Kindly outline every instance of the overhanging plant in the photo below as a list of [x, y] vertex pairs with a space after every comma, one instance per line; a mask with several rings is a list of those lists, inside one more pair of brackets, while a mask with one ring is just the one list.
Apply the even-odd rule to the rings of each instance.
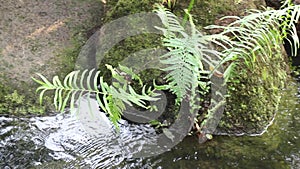
[[[103, 77], [99, 76], [100, 71], [90, 70], [85, 70], [82, 72], [78, 71], [74, 71], [70, 73], [65, 77], [63, 81], [59, 80], [58, 76], [54, 77], [52, 82], [48, 81], [43, 75], [39, 74], [37, 75], [43, 80], [40, 80], [33, 78], [34, 81], [41, 85], [37, 89], [40, 93], [40, 102], [42, 103], [44, 93], [50, 90], [54, 90], [54, 96], [53, 101], [55, 106], [57, 110], [63, 112], [68, 103], [69, 103], [71, 109], [74, 109], [75, 101], [86, 94], [89, 99], [92, 95], [96, 97], [98, 103], [102, 110], [108, 114], [110, 119], [115, 126], [118, 127], [117, 122], [120, 120], [122, 113], [125, 109], [125, 103], [129, 105], [135, 104], [143, 108], [148, 109], [152, 107], [147, 106], [145, 101], [156, 101], [157, 94], [150, 88], [146, 89], [146, 85], [143, 85], [139, 77], [135, 74], [128, 67], [119, 66], [122, 72], [122, 74], [111, 66], [110, 65], [106, 65], [111, 72], [113, 78], [118, 80], [110, 85], [103, 80]], [[124, 78], [129, 75], [133, 79], [137, 79], [142, 87], [142, 95], [135, 92], [132, 86], [128, 83], [128, 79]], [[101, 85], [98, 85], [98, 80], [99, 80]]]
[[[205, 27], [208, 29], [222, 29], [222, 32], [215, 35], [217, 36], [221, 35], [226, 36], [230, 35], [230, 41], [219, 41], [225, 46], [223, 52], [226, 57], [223, 59], [234, 61], [241, 59], [247, 66], [251, 70], [255, 69], [255, 64], [267, 63], [270, 57], [274, 56], [274, 51], [279, 50], [285, 39], [288, 35], [293, 39], [289, 42], [292, 47], [294, 56], [299, 46], [299, 41], [295, 24], [299, 21], [300, 13], [300, 5], [294, 5], [288, 0], [287, 0], [279, 10], [275, 10], [268, 8], [265, 11], [253, 10], [248, 11], [248, 15], [243, 17], [231, 16], [227, 16], [220, 19], [230, 19], [234, 21], [225, 26], [213, 25]], [[241, 62], [238, 61], [236, 62], [232, 62], [230, 66], [225, 73], [226, 80], [231, 76], [236, 74], [233, 68]]]
[[[71, 110], [74, 106], [76, 99], [82, 97], [83, 94], [96, 95], [97, 101], [102, 110], [106, 112], [114, 124], [117, 125], [117, 121], [121, 118], [122, 112], [125, 108], [125, 104], [134, 104], [140, 107], [148, 109], [153, 107], [146, 107], [146, 101], [156, 101], [154, 90], [169, 90], [177, 96], [176, 103], [180, 104], [184, 98], [189, 101], [192, 110], [201, 107], [195, 104], [196, 94], [200, 92], [197, 89], [199, 86], [202, 90], [201, 96], [208, 92], [209, 82], [205, 79], [209, 79], [210, 71], [206, 70], [202, 61], [204, 60], [209, 64], [214, 65], [213, 61], [204, 59], [209, 58], [208, 55], [212, 54], [220, 58], [221, 53], [213, 49], [209, 49], [209, 39], [198, 31], [193, 23], [191, 15], [187, 13], [191, 25], [188, 30], [182, 26], [176, 16], [158, 4], [156, 11], [163, 23], [164, 28], [157, 28], [164, 32], [163, 44], [170, 52], [160, 57], [160, 62], [168, 67], [162, 70], [168, 72], [165, 78], [167, 80], [167, 84], [159, 86], [154, 83], [155, 89], [146, 91], [139, 77], [126, 67], [120, 66], [122, 72], [129, 76], [138, 80], [142, 86], [143, 90], [140, 96], [129, 83], [126, 78], [110, 65], [106, 67], [111, 71], [112, 77], [117, 81], [110, 85], [103, 80], [98, 71], [94, 74], [94, 70], [86, 70], [83, 72], [75, 71], [68, 74], [62, 82], [56, 75], [53, 79], [53, 82], [49, 82], [43, 75], [38, 74], [42, 80], [32, 79], [41, 85], [36, 91], [40, 91], [40, 99], [41, 103], [45, 91], [54, 90], [54, 105], [59, 111], [63, 111], [69, 102]], [[100, 80], [99, 88], [97, 83]]]
[[[296, 37], [296, 32], [294, 23], [300, 18], [299, 6], [288, 5], [287, 7], [279, 10], [268, 10], [264, 12], [256, 11], [252, 11], [246, 16], [241, 18], [237, 17], [233, 17], [236, 21], [226, 26], [210, 26], [206, 29], [222, 29], [221, 33], [210, 35], [203, 35], [196, 27], [190, 14], [188, 12], [190, 28], [184, 27], [175, 15], [161, 6], [157, 6], [156, 12], [162, 20], [164, 27], [159, 29], [163, 31], [163, 45], [168, 49], [168, 53], [160, 57], [160, 61], [168, 67], [163, 70], [168, 72], [166, 76], [167, 84], [159, 86], [154, 84], [155, 89], [148, 89], [139, 81], [143, 89], [142, 94], [138, 94], [128, 82], [126, 78], [115, 69], [108, 65], [108, 67], [116, 81], [110, 85], [100, 76], [100, 72], [97, 71], [95, 77], [93, 74], [94, 70], [90, 71], [86, 70], [82, 73], [75, 71], [67, 75], [63, 82], [56, 77], [53, 78], [53, 82], [49, 82], [43, 75], [38, 74], [42, 80], [34, 79], [41, 86], [36, 90], [40, 92], [40, 101], [42, 101], [44, 92], [50, 90], [54, 90], [54, 104], [58, 110], [63, 111], [68, 102], [73, 109], [76, 100], [86, 93], [90, 95], [95, 94], [100, 107], [108, 114], [114, 125], [117, 125], [117, 121], [121, 118], [122, 112], [125, 108], [125, 104], [134, 104], [147, 109], [152, 108], [147, 106], [146, 101], [152, 101], [157, 100], [154, 90], [169, 90], [177, 96], [176, 103], [179, 104], [185, 99], [189, 100], [191, 105], [191, 109], [196, 109], [201, 107], [197, 104], [196, 96], [201, 90], [205, 92], [199, 94], [203, 96], [209, 91], [210, 82], [207, 80], [216, 73], [218, 73], [226, 79], [237, 73], [234, 68], [239, 62], [244, 61], [250, 69], [254, 69], [253, 64], [259, 64], [258, 60], [261, 62], [267, 62], [268, 57], [263, 57], [272, 55], [272, 50], [282, 43], [283, 39], [289, 34], [295, 39], [293, 45], [297, 47], [299, 43]], [[129, 68], [120, 66], [121, 70], [132, 78], [139, 79], [138, 75], [134, 74]], [[203, 120], [199, 130], [204, 126], [207, 119], [213, 118], [214, 108], [206, 114], [206, 120]], [[215, 70], [224, 63], [228, 63], [227, 69], [222, 73]], [[212, 49], [211, 44], [218, 47]], [[96, 83], [100, 78], [100, 84]]]

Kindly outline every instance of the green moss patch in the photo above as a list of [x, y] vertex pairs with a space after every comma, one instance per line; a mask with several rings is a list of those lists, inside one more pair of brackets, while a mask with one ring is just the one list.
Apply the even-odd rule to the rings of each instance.
[[8, 87], [8, 85], [5, 85], [0, 83], [0, 114], [9, 114], [18, 115], [23, 114], [21, 115], [28, 114], [29, 111], [31, 115], [32, 114], [44, 114], [45, 112], [45, 106], [40, 105], [35, 99], [27, 99], [33, 97], [29, 97], [35, 94], [34, 93], [28, 94], [30, 93], [24, 93], [15, 89], [12, 87]]
[[238, 71], [227, 85], [228, 91], [227, 105], [221, 122], [219, 126], [219, 132], [239, 134], [254, 134], [261, 133], [274, 117], [280, 100], [280, 90], [283, 89], [284, 85], [288, 77], [286, 55], [281, 54], [284, 53], [279, 49], [274, 49], [274, 55], [269, 57], [269, 61], [262, 61], [258, 60], [253, 64], [254, 66], [251, 70], [241, 61], [237, 69]]

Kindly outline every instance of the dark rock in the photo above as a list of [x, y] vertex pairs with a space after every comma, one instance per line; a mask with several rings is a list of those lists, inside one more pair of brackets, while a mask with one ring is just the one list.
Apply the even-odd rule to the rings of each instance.
[[279, 9], [280, 8], [282, 4], [282, 0], [265, 0], [267, 6], [272, 7], [276, 9]]
[[39, 12], [38, 15], [43, 17], [44, 16], [48, 15], [47, 14], [47, 12]]
[[[272, 7], [275, 9], [279, 9], [285, 1], [286, 0], [265, 0], [267, 6]], [[294, 0], [293, 3], [296, 4], [300, 4], [300, 0]]]

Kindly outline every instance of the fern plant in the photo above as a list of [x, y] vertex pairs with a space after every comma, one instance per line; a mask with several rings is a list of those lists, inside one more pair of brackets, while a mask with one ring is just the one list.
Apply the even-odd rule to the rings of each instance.
[[216, 50], [210, 47], [209, 37], [204, 35], [199, 31], [196, 28], [193, 22], [192, 16], [186, 10], [186, 13], [189, 18], [189, 25], [184, 27], [180, 23], [178, 18], [174, 14], [162, 7], [158, 6], [156, 11], [158, 15], [162, 21], [164, 27], [156, 27], [163, 32], [164, 36], [163, 40], [163, 44], [169, 51], [169, 52], [160, 57], [160, 62], [166, 65], [168, 67], [162, 70], [169, 72], [168, 73], [165, 78], [168, 83], [162, 86], [155, 86], [159, 89], [167, 89], [174, 93], [177, 97], [176, 103], [179, 103], [190, 94], [189, 100], [193, 100], [199, 87], [204, 91], [208, 91], [209, 84], [205, 79], [209, 79], [209, 77], [212, 73], [208, 68], [209, 66], [213, 67], [217, 66], [218, 61], [211, 58], [215, 58], [221, 59], [222, 54]]
[[[100, 76], [100, 72], [93, 69], [89, 71], [87, 69], [82, 72], [78, 71], [74, 71], [70, 73], [65, 77], [63, 81], [59, 80], [58, 76], [54, 77], [52, 82], [48, 81], [42, 74], [36, 74], [43, 80], [39, 80], [34, 78], [32, 79], [40, 85], [37, 89], [40, 93], [40, 101], [42, 104], [43, 97], [45, 92], [51, 90], [55, 90], [53, 102], [57, 110], [63, 112], [65, 108], [68, 103], [70, 104], [70, 108], [73, 109], [76, 101], [79, 97], [80, 98], [85, 94], [90, 98], [93, 94], [96, 98], [98, 103], [102, 110], [108, 114], [110, 119], [115, 126], [118, 127], [117, 122], [120, 120], [122, 113], [125, 109], [125, 103], [129, 105], [135, 104], [146, 109], [153, 108], [146, 105], [146, 101], [155, 101], [159, 99], [155, 97], [159, 95], [149, 88], [148, 88], [146, 92], [146, 86], [143, 85], [139, 77], [130, 69], [126, 67], [119, 65], [120, 71], [118, 71], [109, 65], [105, 65], [111, 71], [112, 77], [117, 80], [110, 85], [102, 79], [104, 78]], [[137, 79], [142, 87], [142, 94], [136, 93], [125, 77], [128, 78], [129, 75], [133, 79]], [[98, 79], [100, 82], [100, 87], [98, 87]], [[122, 74], [119, 72], [122, 71]]]
[[[299, 22], [300, 12], [300, 6], [291, 4], [289, 0], [287, 0], [283, 5], [284, 8], [277, 10], [266, 9], [265, 11], [253, 10], [249, 11], [248, 15], [243, 17], [231, 16], [227, 16], [221, 19], [230, 19], [235, 21], [226, 26], [212, 25], [205, 28], [208, 29], [223, 29], [221, 33], [214, 35], [217, 37], [216, 40], [223, 44], [224, 48], [223, 52], [225, 57], [223, 61], [233, 61], [227, 69], [224, 74], [227, 80], [233, 75], [235, 74], [235, 68], [239, 62], [238, 60], [243, 60], [244, 62], [250, 70], [254, 70], [256, 65], [263, 63], [268, 63], [270, 57], [275, 56], [274, 51], [280, 50], [283, 40], [289, 36], [293, 40], [288, 42], [293, 46], [293, 55], [295, 55], [299, 46], [299, 37], [298, 39], [295, 23]], [[225, 42], [224, 39], [218, 39], [218, 37], [225, 37], [230, 35]]]
[[[259, 64], [265, 64], [270, 63], [270, 58], [279, 55], [274, 55], [276, 51], [280, 51], [283, 40], [289, 35], [293, 40], [291, 44], [296, 50], [299, 46], [299, 39], [297, 36], [295, 25], [298, 21], [300, 16], [300, 5], [295, 6], [287, 1], [284, 5], [288, 6], [279, 10], [273, 10], [267, 9], [263, 12], [256, 10], [251, 10], [247, 16], [242, 17], [232, 16], [222, 18], [236, 20], [227, 26], [210, 26], [205, 28], [210, 29], [222, 29], [221, 33], [210, 35], [202, 35], [195, 27], [191, 15], [187, 13], [189, 17], [190, 27], [186, 28], [183, 27], [176, 16], [163, 8], [158, 7], [157, 12], [163, 22], [164, 28], [159, 28], [164, 34], [163, 45], [168, 48], [169, 52], [161, 57], [161, 62], [167, 65], [166, 71], [170, 71], [166, 77], [168, 84], [159, 87], [164, 89], [168, 89], [177, 95], [177, 104], [190, 93], [192, 97], [190, 103], [195, 104], [193, 100], [198, 86], [207, 89], [209, 84], [202, 80], [203, 74], [208, 73], [207, 79], [209, 79], [215, 74], [218, 67], [226, 63], [228, 66], [223, 75], [226, 81], [236, 73], [235, 67], [242, 61], [247, 65], [250, 70], [255, 70]], [[209, 110], [205, 120], [202, 121], [200, 130], [205, 127], [206, 123], [213, 118], [216, 111], [224, 102], [224, 100], [216, 104]], [[208, 44], [213, 44], [218, 50], [213, 48]], [[207, 67], [213, 68], [213, 71], [209, 71]], [[204, 64], [208, 65], [205, 68]]]
[[[177, 96], [176, 103], [181, 104], [184, 98], [190, 105], [190, 113], [194, 113], [194, 117], [199, 116], [198, 111], [201, 107], [201, 103], [211, 90], [209, 90], [212, 85], [214, 86], [213, 90], [222, 86], [224, 84], [211, 84], [214, 82], [211, 79], [217, 72], [222, 79], [222, 73], [217, 71], [224, 61], [225, 54], [215, 49], [212, 45], [217, 46], [220, 48], [225, 48], [225, 46], [217, 40], [230, 41], [228, 37], [221, 34], [219, 35], [205, 35], [200, 32], [193, 23], [193, 19], [187, 10], [185, 12], [188, 17], [189, 25], [184, 22], [180, 25], [180, 20], [172, 13], [162, 7], [158, 6], [156, 11], [162, 22], [164, 27], [157, 27], [164, 33], [163, 44], [169, 51], [169, 52], [162, 56], [160, 58], [161, 63], [165, 64], [166, 68], [162, 70], [169, 72], [165, 78], [167, 80], [167, 84], [160, 86], [156, 86], [156, 89], [167, 89], [174, 93]], [[216, 98], [210, 98], [211, 104], [208, 109], [208, 114], [201, 114], [205, 119], [199, 123], [202, 123], [201, 127], [197, 128], [197, 132], [202, 133], [204, 128], [210, 129], [209, 127], [205, 127], [205, 124], [210, 124], [215, 123], [215, 114], [219, 112], [225, 104], [225, 91], [213, 91]], [[195, 118], [194, 121], [197, 127], [197, 118]], [[210, 137], [209, 133], [206, 137]]]
[[[125, 108], [125, 104], [134, 104], [144, 108], [151, 109], [151, 107], [147, 106], [146, 101], [157, 101], [155, 90], [169, 90], [177, 96], [176, 103], [180, 104], [184, 99], [190, 103], [192, 110], [201, 107], [197, 103], [197, 94], [204, 95], [209, 92], [210, 78], [218, 73], [228, 79], [234, 74], [234, 67], [243, 59], [250, 69], [256, 64], [263, 62], [267, 63], [267, 59], [271, 56], [275, 45], [276, 49], [281, 44], [283, 39], [289, 34], [293, 37], [294, 41], [293, 46], [298, 47], [299, 43], [294, 23], [299, 20], [300, 12], [299, 6], [288, 5], [288, 7], [277, 10], [268, 10], [264, 12], [253, 10], [248, 16], [242, 17], [224, 17], [236, 19], [234, 22], [226, 26], [210, 26], [206, 29], [222, 29], [222, 33], [211, 35], [204, 35], [197, 29], [193, 22], [192, 16], [187, 12], [189, 24], [181, 24], [179, 19], [172, 13], [163, 7], [158, 5], [155, 11], [160, 18], [164, 27], [156, 27], [163, 32], [163, 45], [170, 51], [159, 58], [161, 63], [167, 66], [162, 70], [168, 72], [165, 77], [167, 84], [158, 86], [154, 84], [155, 89], [147, 88], [143, 84], [139, 77], [135, 74], [128, 67], [119, 66], [121, 71], [126, 73], [125, 75], [112, 67], [108, 65], [107, 66], [115, 80], [111, 85], [105, 82], [99, 71], [91, 70], [86, 70], [81, 73], [77, 71], [72, 72], [66, 76], [62, 82], [56, 75], [53, 79], [53, 82], [49, 82], [43, 75], [38, 74], [42, 80], [33, 79], [41, 86], [36, 90], [40, 92], [40, 99], [41, 103], [45, 91], [51, 90], [55, 90], [54, 99], [54, 104], [58, 110], [63, 111], [69, 102], [72, 109], [76, 100], [84, 94], [95, 95], [100, 106], [109, 116], [114, 125], [117, 125], [117, 121], [121, 118], [122, 112]], [[142, 94], [137, 94], [125, 76], [129, 76], [137, 80], [142, 87]], [[223, 102], [215, 103], [215, 107], [212, 107], [201, 126], [203, 127], [209, 118], [213, 118], [214, 112]], [[216, 71], [224, 62], [229, 65], [223, 74]], [[218, 47], [213, 49], [212, 44]], [[98, 87], [98, 81], [100, 81], [100, 87]], [[199, 92], [204, 90], [204, 94]]]
[[[281, 69], [285, 65], [283, 57], [280, 53], [284, 38], [289, 37], [293, 39], [290, 43], [294, 50], [299, 48], [299, 40], [295, 25], [299, 20], [300, 12], [299, 5], [293, 5], [286, 1], [283, 8], [277, 10], [267, 9], [264, 11], [252, 10], [244, 17], [230, 16], [222, 18], [234, 21], [227, 26], [218, 26], [214, 25], [206, 28], [210, 29], [215, 28], [222, 30], [220, 34], [215, 34], [215, 41], [218, 41], [221, 47], [223, 45], [223, 51], [224, 57], [221, 63], [225, 63], [228, 67], [224, 73], [225, 81], [230, 83], [231, 87], [227, 94], [232, 95], [227, 100], [229, 103], [229, 110], [235, 111], [230, 114], [230, 119], [226, 123], [233, 126], [232, 122], [244, 125], [242, 120], [246, 121], [249, 116], [245, 115], [245, 112], [253, 111], [250, 116], [257, 118], [257, 125], [264, 125], [261, 120], [271, 120], [266, 116], [262, 115], [257, 112], [267, 110], [274, 110], [267, 108], [261, 106], [274, 106], [273, 102], [278, 103], [279, 99], [278, 94], [279, 88], [284, 86], [287, 73]], [[270, 101], [261, 99], [259, 96], [264, 89], [269, 97]], [[255, 99], [256, 105], [252, 104], [250, 109], [248, 109], [249, 100], [247, 98], [248, 95], [250, 99]], [[244, 87], [248, 80], [254, 85], [250, 87]], [[246, 98], [239, 100], [241, 93], [246, 93]], [[200, 127], [205, 126], [206, 120], [203, 120]], [[257, 76], [253, 78], [247, 78], [251, 75]], [[213, 117], [209, 111], [208, 118]], [[273, 112], [266, 112], [266, 114], [273, 114]], [[219, 39], [222, 36], [228, 38]], [[253, 90], [261, 91], [257, 93]], [[239, 106], [244, 104], [246, 107]], [[246, 83], [239, 81], [244, 80]], [[258, 113], [259, 117], [254, 113]], [[265, 69], [272, 69], [271, 71]], [[273, 104], [266, 104], [270, 102]]]
[[[68, 103], [73, 110], [76, 100], [84, 94], [96, 96], [99, 105], [109, 116], [114, 125], [116, 125], [122, 114], [125, 109], [125, 104], [131, 105], [134, 104], [142, 108], [151, 109], [152, 107], [146, 106], [146, 101], [154, 101], [158, 100], [157, 95], [153, 92], [156, 90], [169, 90], [177, 96], [176, 103], [180, 104], [183, 99], [187, 99], [193, 109], [200, 107], [195, 104], [195, 99], [199, 85], [203, 91], [208, 91], [208, 85], [207, 80], [202, 80], [209, 78], [210, 71], [205, 70], [203, 60], [209, 65], [214, 67], [216, 65], [209, 55], [214, 55], [220, 58], [221, 53], [208, 47], [209, 42], [207, 36], [202, 35], [195, 27], [191, 15], [187, 12], [188, 17], [189, 15], [190, 27], [185, 28], [180, 24], [178, 18], [172, 13], [161, 6], [157, 6], [157, 13], [161, 19], [165, 28], [157, 28], [164, 32], [163, 44], [170, 52], [160, 57], [161, 63], [166, 64], [167, 68], [163, 70], [169, 72], [165, 79], [167, 79], [167, 84], [160, 86], [155, 85], [154, 91], [149, 88], [146, 92], [146, 88], [142, 83], [139, 77], [128, 68], [123, 66], [119, 66], [120, 70], [133, 78], [137, 79], [142, 87], [142, 94], [137, 94], [128, 81], [121, 73], [108, 64], [107, 67], [111, 72], [113, 77], [116, 81], [110, 85], [103, 80], [99, 71], [91, 70], [86, 70], [82, 72], [76, 71], [69, 73], [62, 82], [56, 75], [51, 83], [43, 75], [37, 74], [43, 80], [32, 79], [41, 86], [36, 90], [40, 92], [40, 101], [41, 103], [45, 91], [54, 90], [54, 104], [57, 110], [63, 111]], [[100, 88], [96, 85], [100, 80]]]

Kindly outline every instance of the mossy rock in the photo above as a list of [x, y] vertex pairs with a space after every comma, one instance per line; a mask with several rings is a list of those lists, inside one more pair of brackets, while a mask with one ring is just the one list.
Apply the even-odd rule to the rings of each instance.
[[117, 1], [108, 1], [107, 7], [109, 8], [108, 12], [104, 20], [106, 22], [113, 21], [111, 20], [117, 19], [123, 16], [124, 16], [141, 12], [150, 12], [154, 9], [153, 6], [156, 2], [157, 3], [161, 2], [161, 0], [143, 0], [139, 1], [133, 0], [119, 0]]
[[[227, 104], [224, 116], [221, 121], [218, 133], [235, 134], [252, 134], [261, 133], [274, 117], [280, 98], [279, 92], [283, 86], [283, 82], [286, 81], [287, 75], [286, 55], [282, 56], [283, 50], [277, 49], [275, 54], [271, 58], [268, 63], [261, 63], [256, 65], [254, 72], [244, 68], [245, 66], [242, 61], [237, 69], [240, 73], [228, 85], [228, 93], [230, 96], [227, 100]], [[200, 29], [215, 22], [220, 17], [228, 15], [244, 15], [247, 9], [257, 9], [265, 6], [265, 2], [261, 0], [242, 1], [238, 0], [215, 0], [211, 1], [196, 1], [191, 12], [197, 25]], [[115, 66], [130, 54], [143, 49], [159, 46], [159, 37], [151, 35], [141, 35], [134, 37], [128, 38], [110, 50], [109, 54], [105, 58], [103, 62], [111, 64]], [[118, 0], [120, 1], [108, 4], [112, 8], [104, 20], [109, 21], [124, 16], [140, 12], [151, 11], [155, 2], [151, 1], [130, 1]], [[188, 7], [189, 1], [178, 1], [174, 11], [178, 16], [184, 17], [183, 9]], [[145, 81], [160, 78], [161, 74], [155, 70], [143, 72], [142, 77]], [[101, 68], [105, 73], [105, 67]]]
[[237, 74], [232, 78], [230, 83], [227, 84], [228, 94], [227, 103], [224, 114], [218, 129], [216, 133], [238, 134], [238, 135], [247, 134], [259, 134], [265, 131], [266, 128], [271, 122], [275, 116], [280, 100], [280, 91], [285, 87], [285, 83], [288, 79], [288, 73], [287, 56], [283, 49], [274, 49], [274, 55], [266, 62], [255, 63], [254, 67], [250, 70], [242, 61], [237, 68]]
[[[244, 15], [245, 11], [248, 9], [260, 9], [265, 6], [266, 6], [264, 0], [195, 0], [195, 2], [191, 11], [190, 12], [193, 16], [194, 21], [197, 26], [201, 28], [213, 24], [220, 18], [226, 16], [235, 16], [233, 15], [239, 16]], [[190, 1], [188, 0], [180, 0], [182, 1], [178, 1], [178, 7], [173, 11], [179, 16], [183, 16], [184, 14], [183, 10], [181, 9], [187, 9]]]
[[[284, 58], [280, 56], [282, 51], [278, 51], [276, 59], [265, 65], [261, 64], [254, 73], [244, 69], [242, 63], [238, 69], [241, 73], [237, 79], [238, 83], [234, 82], [228, 85], [229, 93], [231, 97], [229, 98], [224, 118], [222, 119], [220, 131], [225, 132], [239, 133], [243, 132], [250, 133], [254, 133], [259, 131], [267, 125], [274, 116], [278, 103], [279, 91], [282, 86], [282, 81], [285, 81], [286, 75], [285, 69], [286, 67]], [[123, 16], [140, 12], [149, 12], [153, 10], [153, 5], [157, 2], [162, 2], [159, 0], [152, 1], [148, 0], [137, 1], [135, 0], [121, 0], [117, 1], [107, 1], [106, 10], [99, 11], [100, 14], [106, 12], [105, 18], [100, 16], [96, 20], [89, 20], [98, 17], [88, 17], [89, 21], [75, 26], [69, 23], [69, 28], [74, 31], [71, 32], [74, 42], [68, 42], [64, 49], [59, 51], [53, 58], [45, 61], [54, 65], [53, 71], [50, 67], [51, 72], [46, 72], [49, 70], [48, 63], [33, 71], [35, 72], [46, 73], [47, 77], [50, 78], [56, 73], [62, 77], [74, 68], [74, 63], [81, 47], [92, 33], [97, 30], [89, 31], [93, 28], [99, 28], [102, 22], [107, 23]], [[226, 15], [243, 15], [246, 9], [258, 8], [264, 5], [264, 0], [209, 0], [203, 1], [197, 0], [191, 12], [195, 20], [195, 22], [199, 28], [215, 23], [216, 19]], [[12, 113], [16, 112], [14, 108], [22, 111], [19, 112], [35, 112], [30, 109], [36, 109], [37, 113], [45, 108], [34, 107], [38, 104], [38, 98], [34, 91], [36, 86], [31, 85], [34, 83], [20, 83], [14, 86], [8, 87], [12, 82], [10, 78], [7, 83], [0, 84], [2, 91], [0, 98], [2, 102], [0, 105], [1, 112]], [[147, 34], [125, 39], [109, 51], [103, 62], [116, 66], [122, 60], [132, 53], [147, 48], [160, 47], [160, 36]], [[184, 15], [182, 9], [187, 8], [189, 0], [178, 1], [174, 11], [177, 15], [183, 17]], [[160, 78], [161, 72], [154, 70], [142, 72], [142, 78], [150, 80]], [[33, 48], [32, 52], [36, 52], [41, 47], [37, 45]], [[282, 72], [282, 77], [278, 77], [278, 72]], [[100, 71], [106, 68], [100, 67]], [[96, 10], [93, 14], [97, 14]], [[2, 54], [4, 50], [0, 50]]]
[[[98, 66], [104, 77], [109, 81], [110, 77], [110, 71], [106, 70], [105, 64], [111, 65], [115, 67], [131, 55], [134, 55], [134, 53], [146, 49], [152, 49], [161, 47], [161, 36], [154, 34], [150, 34], [145, 33], [131, 37], [128, 37], [121, 41], [110, 49], [109, 51], [103, 58]], [[140, 13], [145, 12], [152, 12], [156, 3], [160, 3], [162, 1], [158, 0], [153, 1], [149, 0], [138, 1], [132, 0], [120, 0], [116, 2], [108, 2], [107, 6], [109, 10], [104, 18], [105, 23], [109, 23], [114, 20], [128, 15]], [[148, 81], [152, 84], [152, 79], [157, 79], [160, 75], [162, 71], [154, 70], [148, 70], [143, 72], [139, 72], [143, 80]], [[133, 65], [138, 64], [145, 63], [152, 58], [150, 55], [135, 61], [140, 63], [132, 63]], [[133, 27], [135, 26], [135, 21], [132, 21]], [[125, 32], [128, 30], [119, 30], [120, 32], [124, 31]], [[153, 56], [153, 57], [157, 57], [158, 56]]]
[[[241, 60], [237, 69], [239, 73], [227, 85], [228, 89], [228, 95], [226, 108], [222, 119], [216, 132], [216, 134], [259, 134], [266, 129], [273, 119], [277, 110], [278, 105], [280, 101], [280, 92], [288, 78], [288, 61], [286, 53], [283, 49], [274, 49], [274, 53], [266, 63], [258, 63], [253, 70], [247, 69], [245, 64]], [[202, 28], [208, 25], [218, 23], [218, 19], [224, 16], [231, 15], [242, 16], [246, 14], [247, 9], [261, 9], [266, 6], [265, 1], [263, 0], [213, 0], [209, 1], [196, 1], [191, 12], [195, 21], [197, 27]], [[190, 1], [180, 1], [179, 8], [187, 8], [188, 2]], [[183, 13], [179, 9], [174, 11], [179, 15], [183, 16]]]
[[[29, 111], [31, 115], [32, 114], [43, 114], [46, 108], [45, 104], [44, 106], [39, 104], [38, 99], [31, 99], [34, 97], [35, 92], [30, 90], [26, 91], [18, 90], [12, 85], [8, 85], [8, 82], [2, 81], [0, 84], [0, 114], [21, 115], [19, 114], [24, 115], [28, 114]], [[27, 86], [23, 87], [28, 89], [31, 88]]]

